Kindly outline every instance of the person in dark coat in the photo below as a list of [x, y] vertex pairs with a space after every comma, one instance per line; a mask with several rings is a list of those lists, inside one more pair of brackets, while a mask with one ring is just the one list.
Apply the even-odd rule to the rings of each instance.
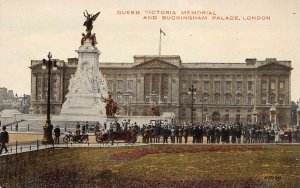
[[58, 124], [54, 130], [55, 140], [54, 139], [55, 144], [59, 144], [59, 139], [61, 132], [60, 127], [59, 129], [59, 125]]
[[236, 143], [236, 136], [237, 128], [235, 127], [233, 127], [231, 131], [231, 143]]
[[163, 136], [163, 143], [168, 143], [169, 132], [168, 128], [164, 127], [166, 128], [163, 128], [162, 132]]
[[241, 139], [242, 133], [241, 127], [238, 126], [236, 132], [237, 143], [241, 144], [239, 143], [241, 143]]
[[203, 143], [204, 129], [202, 125], [201, 125], [199, 129], [199, 143]]
[[218, 126], [215, 130], [215, 139], [216, 143], [220, 143], [220, 138], [221, 134], [220, 129]]
[[0, 144], [1, 142], [0, 154], [2, 154], [3, 149], [5, 149], [5, 153], [8, 153], [8, 150], [6, 144], [7, 143], [9, 142], [9, 135], [7, 131], [6, 130], [6, 126], [3, 126], [2, 128], [2, 132], [0, 134]]
[[188, 140], [189, 130], [187, 126], [185, 126], [185, 129], [184, 127], [183, 132], [184, 141], [186, 144]]
[[221, 130], [221, 141], [222, 143], [226, 143], [226, 130], [224, 126], [223, 126]]
[[[291, 143], [292, 143], [292, 133], [290, 129], [288, 132], [288, 142]], [[1, 153], [1, 152], [0, 151], [0, 153]]]

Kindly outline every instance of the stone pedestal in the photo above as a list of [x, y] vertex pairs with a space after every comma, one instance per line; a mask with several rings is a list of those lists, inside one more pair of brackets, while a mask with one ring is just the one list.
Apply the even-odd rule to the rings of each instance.
[[[78, 66], [75, 75], [72, 75], [68, 88], [69, 92], [66, 96], [67, 99], [62, 106], [61, 115], [64, 118], [72, 117], [76, 116], [87, 117], [102, 118], [106, 116], [105, 105], [104, 98], [106, 98], [108, 93], [107, 84], [105, 79], [99, 70], [99, 58], [100, 52], [96, 47], [92, 45], [92, 39], [87, 38], [79, 48], [77, 51], [78, 55]], [[85, 121], [84, 119], [81, 120]]]

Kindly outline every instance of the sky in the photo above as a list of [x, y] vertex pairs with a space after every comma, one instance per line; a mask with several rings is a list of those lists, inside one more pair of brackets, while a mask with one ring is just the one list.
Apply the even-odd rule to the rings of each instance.
[[[6, 87], [21, 95], [30, 93], [31, 84], [30, 61], [44, 59], [50, 51], [55, 59], [67, 60], [67, 58], [77, 57], [76, 49], [80, 46], [81, 33], [85, 32], [83, 11], [87, 10], [92, 14], [101, 12], [95, 22], [92, 32], [97, 34], [98, 48], [102, 53], [100, 57], [100, 62], [133, 62], [133, 55], [158, 55], [160, 27], [167, 35], [162, 37], [162, 55], [180, 55], [183, 62], [242, 63], [248, 58], [256, 58], [261, 61], [270, 58], [277, 58], [277, 60], [291, 60], [293, 69], [291, 79], [292, 100], [297, 101], [300, 97], [300, 45], [300, 0], [137, 0], [91, 0], [87, 1], [81, 0], [0, 0], [0, 87]], [[184, 16], [181, 11], [197, 11], [197, 20], [179, 20], [180, 16]], [[166, 20], [164, 16], [168, 16], [176, 20]], [[265, 19], [257, 20], [264, 17]]]

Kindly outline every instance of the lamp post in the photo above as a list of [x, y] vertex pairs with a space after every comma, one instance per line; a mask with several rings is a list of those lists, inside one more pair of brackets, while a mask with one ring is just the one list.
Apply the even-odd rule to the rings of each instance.
[[299, 127], [300, 125], [300, 97], [299, 100], [297, 102], [297, 123], [296, 123]]
[[205, 98], [203, 98], [203, 95], [200, 100], [201, 106], [201, 121], [203, 124], [203, 114], [204, 110]]
[[25, 93], [23, 96], [23, 102], [22, 100], [23, 104], [23, 114], [25, 114], [26, 100], [27, 99]]
[[49, 51], [48, 56], [48, 60], [43, 59], [43, 62], [42, 69], [47, 69], [48, 71], [48, 78], [47, 95], [47, 119], [45, 125], [43, 126], [44, 132], [44, 136], [42, 142], [42, 144], [53, 144], [54, 142], [52, 136], [52, 131], [53, 127], [51, 123], [50, 114], [50, 87], [51, 73], [51, 69], [55, 70], [53, 71], [57, 70], [56, 60], [52, 60], [52, 55]]
[[188, 92], [191, 96], [192, 101], [191, 104], [191, 123], [193, 126], [193, 102], [194, 96], [196, 93], [196, 87], [195, 89], [192, 83], [192, 87], [190, 87]]

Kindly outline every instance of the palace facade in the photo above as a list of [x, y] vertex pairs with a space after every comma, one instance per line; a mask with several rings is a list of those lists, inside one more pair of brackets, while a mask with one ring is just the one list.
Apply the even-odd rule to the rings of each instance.
[[[109, 91], [112, 95], [114, 100], [118, 103], [120, 115], [139, 116], [147, 116], [150, 105], [156, 105], [160, 112], [174, 112], [176, 121], [181, 121], [190, 122], [192, 117], [194, 122], [209, 121], [268, 121], [285, 124], [289, 124], [291, 120], [291, 72], [292, 70], [291, 61], [280, 61], [274, 58], [270, 58], [260, 61], [256, 59], [246, 59], [244, 63], [208, 63], [204, 62], [188, 63], [182, 62], [180, 56], [176, 55], [136, 55], [132, 63], [124, 63], [100, 62], [100, 69], [107, 81]], [[66, 95], [68, 91], [69, 80], [76, 70], [78, 62], [78, 58], [69, 58], [66, 62], [62, 60], [57, 60], [58, 70], [52, 71], [51, 90], [51, 114], [59, 114]], [[31, 60], [31, 105], [30, 112], [33, 114], [46, 114], [47, 90], [47, 72], [41, 68], [42, 60]], [[194, 92], [190, 93], [191, 89], [192, 87]]]

